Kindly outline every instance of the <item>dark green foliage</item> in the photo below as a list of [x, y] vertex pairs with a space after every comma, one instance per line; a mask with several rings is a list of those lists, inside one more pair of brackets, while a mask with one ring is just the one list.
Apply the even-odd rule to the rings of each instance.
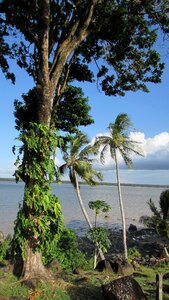
[[15, 77], [13, 73], [9, 71], [9, 65], [7, 57], [8, 59], [8, 57], [12, 58], [12, 52], [9, 45], [6, 41], [6, 39], [9, 35], [7, 28], [5, 24], [1, 18], [0, 19], [0, 68], [5, 75], [6, 78], [11, 80], [13, 84], [14, 82], [15, 84]]
[[169, 221], [169, 190], [166, 190], [162, 192], [160, 196], [160, 200], [159, 202], [161, 210], [163, 215], [163, 219], [165, 220], [168, 219]]
[[157, 233], [162, 234], [168, 237], [169, 239], [169, 190], [164, 190], [160, 195], [160, 199], [159, 201], [160, 211], [155, 205], [151, 198], [148, 203], [150, 209], [153, 214], [152, 216], [143, 216], [140, 218], [140, 222], [142, 222], [146, 227], [155, 229]]
[[11, 248], [11, 236], [9, 235], [1, 242], [0, 243], [0, 262], [4, 260], [4, 259], [8, 259], [10, 258]]
[[83, 125], [84, 126], [90, 125], [90, 124], [94, 123], [94, 121], [89, 114], [90, 108], [88, 104], [88, 98], [84, 97], [84, 94], [81, 88], [68, 85], [63, 93], [59, 104], [56, 113], [54, 111], [52, 118], [56, 128], [70, 133], [74, 133], [77, 132], [78, 127]]
[[[68, 85], [59, 100], [59, 104], [56, 110], [53, 110], [52, 117], [52, 126], [60, 130], [72, 133], [76, 132], [79, 126], [86, 126], [94, 122], [90, 115], [89, 116], [90, 107], [88, 104], [88, 98], [84, 97], [84, 93], [83, 93], [81, 88], [79, 88]], [[36, 88], [29, 90], [28, 94], [22, 95], [23, 101], [15, 100], [14, 104], [15, 106], [15, 112], [14, 114], [16, 118], [16, 129], [20, 130], [24, 130], [29, 128], [29, 124], [36, 121], [37, 117], [37, 97]], [[57, 96], [55, 100], [57, 103]]]
[[51, 261], [53, 259], [57, 259], [61, 265], [63, 269], [68, 269], [73, 270], [77, 267], [82, 267], [83, 269], [87, 267], [87, 262], [84, 254], [80, 251], [78, 247], [78, 243], [76, 235], [74, 231], [70, 229], [65, 229], [62, 233], [60, 238], [52, 254], [51, 252], [48, 257], [46, 253], [44, 255], [45, 262]]
[[23, 101], [14, 100], [14, 106], [15, 110], [14, 112], [16, 127], [17, 130], [22, 132], [24, 130], [28, 130], [30, 125], [30, 124], [35, 122], [37, 118], [37, 109], [36, 94], [36, 90], [35, 88], [31, 90], [29, 90], [28, 94], [26, 94], [22, 95], [22, 97]]
[[[168, 1], [164, 0], [160, 1], [156, 0], [141, 1], [114, 1], [106, 0], [104, 1], [95, 1], [94, 8], [94, 13], [90, 21], [87, 37], [77, 48], [73, 50], [73, 58], [70, 65], [68, 61], [65, 65], [60, 80], [60, 85], [67, 74], [67, 67], [69, 66], [69, 80], [88, 81], [92, 82], [93, 78], [90, 62], [96, 62], [97, 68], [96, 75], [104, 92], [108, 95], [124, 95], [128, 90], [136, 91], [140, 89], [144, 91], [148, 91], [147, 82], [159, 83], [164, 65], [161, 63], [159, 54], [152, 48], [158, 37], [158, 33], [163, 32], [168, 35], [169, 29], [169, 21], [168, 14], [169, 8]], [[19, 66], [23, 68], [33, 77], [36, 83], [38, 79], [38, 38], [41, 25], [39, 21], [40, 5], [37, 1], [10, 0], [1, 1], [0, 11], [5, 13], [2, 17], [2, 23], [6, 23], [7, 30], [11, 26], [12, 30], [10, 32], [13, 36], [12, 50]], [[72, 32], [74, 24], [77, 24], [77, 30], [73, 32], [73, 38], [75, 42], [82, 27], [86, 16], [84, 12], [90, 11], [91, 2], [82, 0], [80, 1], [50, 1], [49, 45], [49, 64], [51, 77], [53, 73], [59, 47], [65, 39]], [[16, 39], [17, 32], [21, 32], [26, 41]], [[2, 36], [6, 33], [2, 32]], [[6, 54], [9, 54], [7, 49]]]

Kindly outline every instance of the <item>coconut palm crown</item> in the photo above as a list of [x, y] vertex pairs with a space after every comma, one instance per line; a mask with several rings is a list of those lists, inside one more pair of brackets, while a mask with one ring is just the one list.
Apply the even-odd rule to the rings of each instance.
[[[94, 148], [95, 146], [95, 151], [96, 155], [100, 151], [100, 155], [100, 159], [103, 164], [105, 163], [105, 157], [109, 150], [112, 159], [114, 160], [115, 158], [116, 151], [118, 150], [123, 158], [126, 165], [131, 168], [133, 164], [131, 157], [130, 157], [132, 153], [143, 156], [143, 154], [142, 150], [139, 146], [137, 141], [132, 140], [129, 136], [129, 132], [128, 131], [131, 126], [132, 128], [132, 124], [129, 117], [126, 113], [120, 113], [116, 118], [114, 123], [110, 123], [108, 127], [109, 131], [109, 136], [100, 136], [96, 138]], [[100, 145], [101, 147], [101, 151], [100, 149]]]
[[59, 169], [60, 173], [63, 174], [68, 167], [69, 171], [69, 174], [70, 180], [74, 187], [76, 188], [76, 180], [75, 176], [77, 175], [84, 181], [88, 184], [92, 186], [98, 184], [97, 180], [101, 181], [102, 179], [102, 175], [99, 171], [94, 170], [92, 164], [94, 159], [90, 158], [90, 154], [92, 154], [93, 149], [89, 144], [89, 140], [87, 136], [83, 133], [82, 132], [78, 132], [75, 136], [70, 136], [70, 137], [67, 148], [64, 152], [63, 159], [65, 162]]

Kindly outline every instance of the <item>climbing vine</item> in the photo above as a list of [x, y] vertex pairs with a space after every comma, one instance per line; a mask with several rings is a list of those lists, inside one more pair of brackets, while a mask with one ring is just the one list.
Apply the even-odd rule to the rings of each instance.
[[[23, 204], [20, 207], [15, 224], [13, 243], [14, 255], [21, 255], [24, 259], [26, 242], [29, 241], [34, 250], [41, 251], [44, 258], [47, 253], [50, 258], [49, 252], [52, 256], [53, 249], [56, 249], [56, 245], [64, 228], [64, 222], [59, 199], [54, 195], [52, 195], [51, 184], [54, 180], [55, 176], [55, 168], [53, 156], [56, 148], [61, 141], [58, 138], [55, 131], [46, 125], [34, 123], [30, 123], [29, 129], [21, 133], [18, 139], [23, 144], [19, 149], [19, 154], [16, 161], [17, 170], [15, 173], [16, 181], [22, 179], [25, 183], [25, 188]], [[14, 146], [14, 153], [16, 149]]]

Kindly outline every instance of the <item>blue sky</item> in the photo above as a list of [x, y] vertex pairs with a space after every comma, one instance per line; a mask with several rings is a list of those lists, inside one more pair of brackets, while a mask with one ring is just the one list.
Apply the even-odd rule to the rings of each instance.
[[[85, 94], [89, 99], [89, 103], [91, 107], [91, 113], [96, 123], [82, 129], [88, 135], [90, 139], [99, 134], [107, 134], [107, 127], [109, 123], [114, 121], [117, 115], [122, 112], [127, 113], [131, 118], [135, 130], [134, 137], [142, 143], [145, 153], [145, 157], [140, 159], [133, 157], [135, 169], [127, 171], [121, 160], [121, 181], [127, 183], [167, 184], [169, 184], [169, 116], [169, 84], [169, 57], [163, 57], [166, 64], [165, 70], [162, 79], [162, 83], [157, 85], [153, 84], [148, 85], [150, 92], [148, 93], [138, 92], [134, 93], [130, 92], [124, 97], [106, 97], [103, 92], [99, 92], [95, 83], [92, 84], [86, 83], [82, 86]], [[14, 171], [14, 167], [15, 157], [12, 152], [12, 146], [16, 143], [15, 139], [19, 133], [14, 129], [15, 123], [13, 113], [14, 108], [13, 103], [14, 99], [21, 99], [22, 93], [26, 93], [33, 85], [31, 78], [22, 70], [18, 69], [13, 62], [12, 67], [15, 71], [17, 80], [15, 86], [5, 79], [3, 74], [0, 73], [1, 82], [0, 95], [0, 113], [1, 127], [0, 132], [1, 148], [0, 165], [0, 177], [11, 177]], [[98, 163], [96, 166], [102, 170], [106, 181], [115, 181], [114, 164], [108, 156], [106, 165], [102, 166]], [[58, 160], [62, 159], [59, 155]]]

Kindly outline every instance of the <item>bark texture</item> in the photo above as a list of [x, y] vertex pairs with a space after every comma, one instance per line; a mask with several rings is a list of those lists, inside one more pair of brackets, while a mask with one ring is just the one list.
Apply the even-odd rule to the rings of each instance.
[[49, 274], [48, 276], [47, 271], [42, 262], [42, 257], [41, 252], [33, 252], [32, 248], [28, 243], [26, 247], [26, 255], [23, 268], [22, 275], [24, 281], [28, 280], [32, 278], [38, 278], [36, 277], [44, 278], [48, 278]]

